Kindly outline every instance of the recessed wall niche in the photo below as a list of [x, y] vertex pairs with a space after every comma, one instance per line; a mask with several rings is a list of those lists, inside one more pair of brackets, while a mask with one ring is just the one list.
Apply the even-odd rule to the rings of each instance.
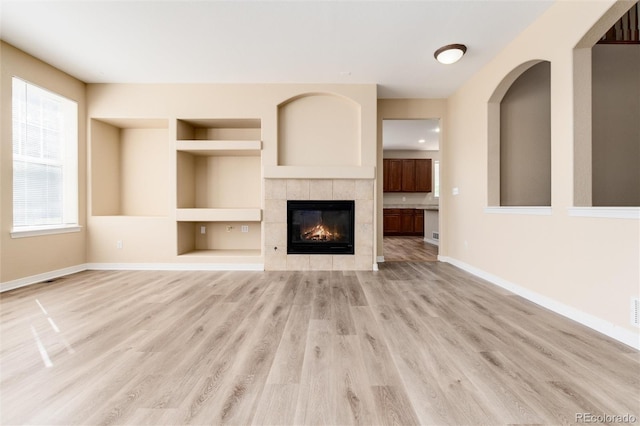
[[360, 116], [360, 106], [355, 102], [345, 97], [328, 93], [311, 93], [294, 97], [278, 105], [278, 165], [285, 166], [359, 166], [361, 157]]
[[551, 157], [550, 62], [535, 60], [523, 64], [515, 69], [505, 77], [496, 89], [489, 102], [489, 163], [488, 190], [490, 206], [551, 206]]
[[110, 119], [92, 119], [90, 131], [91, 161], [91, 210], [93, 216], [167, 216], [169, 204], [166, 188], [169, 184], [169, 142], [168, 119]]

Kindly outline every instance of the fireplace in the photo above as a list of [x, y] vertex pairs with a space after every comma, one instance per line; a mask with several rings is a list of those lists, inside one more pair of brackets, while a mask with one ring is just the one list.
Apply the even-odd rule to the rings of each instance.
[[287, 254], [354, 254], [354, 201], [350, 200], [342, 201], [328, 201], [312, 200], [298, 201], [288, 200], [287, 205]]

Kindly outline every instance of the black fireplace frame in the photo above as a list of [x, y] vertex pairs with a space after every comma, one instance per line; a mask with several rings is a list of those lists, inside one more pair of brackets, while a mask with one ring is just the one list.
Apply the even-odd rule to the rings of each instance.
[[[314, 254], [337, 255], [353, 255], [355, 250], [355, 202], [352, 200], [287, 200], [287, 254]], [[312, 243], [305, 242], [301, 243], [294, 241], [294, 236], [292, 232], [292, 217], [295, 210], [323, 210], [348, 211], [350, 224], [347, 241], [345, 242], [328, 242], [316, 241]]]

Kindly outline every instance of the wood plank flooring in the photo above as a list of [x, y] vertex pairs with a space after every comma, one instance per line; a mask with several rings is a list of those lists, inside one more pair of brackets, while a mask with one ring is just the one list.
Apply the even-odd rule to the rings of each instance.
[[412, 262], [433, 262], [437, 261], [438, 251], [438, 246], [424, 242], [423, 237], [409, 236], [385, 236], [383, 240], [383, 250], [385, 262], [393, 262], [397, 261]]
[[394, 262], [382, 264], [379, 272], [200, 272], [90, 271], [0, 294], [0, 424], [72, 425], [158, 424], [383, 425], [575, 424], [579, 413], [635, 416], [640, 423], [640, 357], [639, 352], [443, 263]]

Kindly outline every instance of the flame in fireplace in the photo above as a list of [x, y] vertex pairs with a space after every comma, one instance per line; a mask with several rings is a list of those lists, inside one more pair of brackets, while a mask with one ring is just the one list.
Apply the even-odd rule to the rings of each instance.
[[338, 234], [330, 231], [328, 228], [321, 224], [319, 224], [314, 227], [303, 232], [301, 237], [306, 240], [317, 241], [330, 241], [336, 239], [338, 236]]

